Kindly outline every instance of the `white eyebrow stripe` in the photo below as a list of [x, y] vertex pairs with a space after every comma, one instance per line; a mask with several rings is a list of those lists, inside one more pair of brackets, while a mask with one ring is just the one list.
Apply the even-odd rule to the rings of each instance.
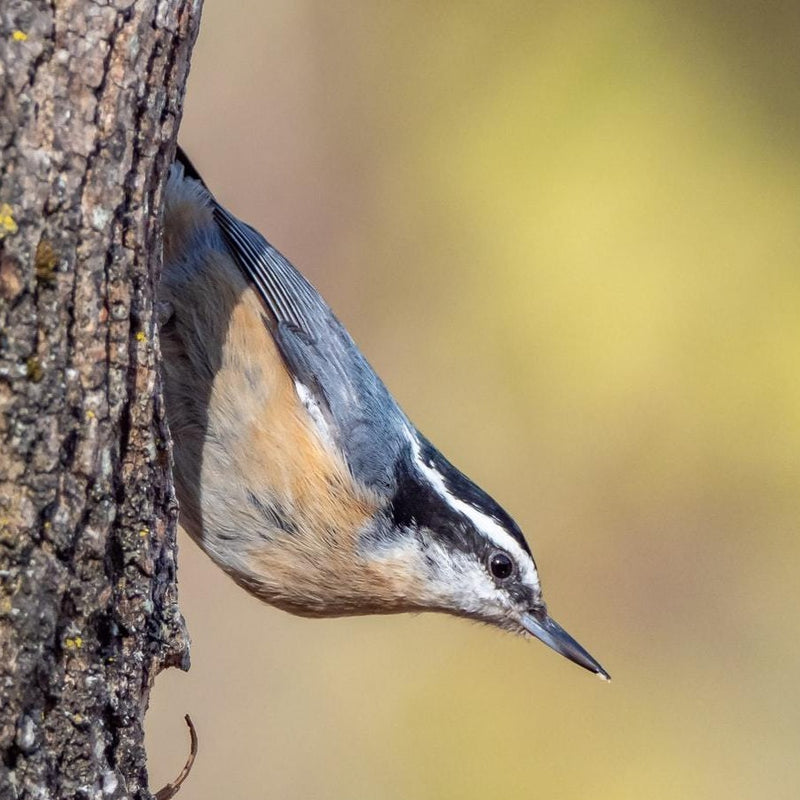
[[467, 517], [486, 538], [498, 547], [514, 555], [517, 563], [520, 567], [523, 580], [536, 589], [540, 588], [539, 579], [531, 558], [499, 522], [453, 494], [449, 491], [442, 475], [434, 468], [427, 464], [423, 458], [418, 441], [412, 436], [411, 441], [415, 462], [420, 471], [445, 501], [455, 510]]

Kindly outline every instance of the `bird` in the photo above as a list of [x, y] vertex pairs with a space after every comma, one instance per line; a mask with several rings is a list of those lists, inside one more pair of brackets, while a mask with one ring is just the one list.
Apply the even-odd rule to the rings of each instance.
[[452, 465], [409, 419], [323, 298], [295, 267], [262, 236], [219, 203], [180, 147], [166, 182], [163, 223], [163, 266], [158, 288], [164, 400], [173, 446], [173, 469], [182, 527], [235, 582], [264, 602], [299, 616], [320, 617], [434, 611], [469, 619], [539, 640], [566, 658], [608, 681], [608, 672], [548, 614], [533, 554], [518, 524], [489, 494]]

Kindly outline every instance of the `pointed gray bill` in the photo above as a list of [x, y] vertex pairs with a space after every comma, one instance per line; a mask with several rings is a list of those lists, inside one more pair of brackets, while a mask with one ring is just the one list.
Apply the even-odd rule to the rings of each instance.
[[559, 625], [543, 611], [522, 614], [520, 620], [524, 629], [555, 651], [582, 667], [597, 674], [602, 680], [610, 681], [610, 676], [596, 660], [574, 639]]

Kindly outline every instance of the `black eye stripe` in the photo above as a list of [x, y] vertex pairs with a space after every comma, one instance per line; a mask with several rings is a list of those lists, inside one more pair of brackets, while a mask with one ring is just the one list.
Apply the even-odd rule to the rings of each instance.
[[421, 439], [421, 458], [428, 467], [436, 470], [442, 478], [449, 493], [499, 524], [519, 545], [527, 554], [532, 555], [530, 549], [519, 527], [503, 508], [490, 496], [455, 467], [437, 450], [426, 439]]

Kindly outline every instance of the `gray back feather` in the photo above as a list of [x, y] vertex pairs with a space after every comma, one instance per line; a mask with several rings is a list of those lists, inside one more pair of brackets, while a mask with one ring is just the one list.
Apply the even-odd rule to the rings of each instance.
[[329, 432], [344, 457], [353, 476], [363, 484], [383, 494], [392, 492], [395, 482], [395, 464], [401, 453], [411, 424], [343, 326], [313, 286], [274, 248], [254, 229], [237, 219], [214, 201], [214, 216], [230, 252], [236, 263], [264, 300], [275, 321], [273, 335], [290, 372], [310, 393], [324, 417]]

